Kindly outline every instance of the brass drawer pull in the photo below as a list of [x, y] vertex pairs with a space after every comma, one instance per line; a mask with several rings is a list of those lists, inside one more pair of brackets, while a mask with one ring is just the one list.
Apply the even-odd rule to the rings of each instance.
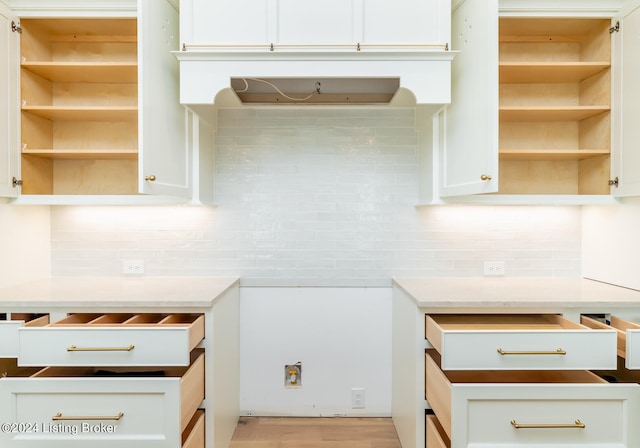
[[78, 347], [73, 345], [69, 347], [68, 346], [67, 351], [71, 352], [76, 351], [132, 351], [135, 347], [134, 345], [130, 345], [126, 347]]
[[501, 349], [503, 348], [498, 348], [497, 351], [500, 355], [558, 355], [566, 355], [567, 352], [559, 347], [556, 351], [508, 351]]
[[59, 412], [51, 418], [55, 421], [68, 420], [112, 420], [119, 421], [124, 415], [123, 411], [114, 416], [63, 416], [61, 412]]
[[582, 423], [579, 419], [575, 419], [575, 423], [563, 424], [526, 424], [518, 423], [514, 420], [511, 420], [511, 425], [516, 429], [537, 429], [560, 428], [573, 428], [582, 429], [586, 428], [586, 425]]

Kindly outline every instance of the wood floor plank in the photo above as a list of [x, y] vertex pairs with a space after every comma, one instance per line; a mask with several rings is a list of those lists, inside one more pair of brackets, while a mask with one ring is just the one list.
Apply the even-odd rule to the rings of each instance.
[[310, 418], [262, 417], [241, 417], [238, 424], [229, 448], [401, 448], [394, 426], [390, 418], [322, 418], [314, 417]]

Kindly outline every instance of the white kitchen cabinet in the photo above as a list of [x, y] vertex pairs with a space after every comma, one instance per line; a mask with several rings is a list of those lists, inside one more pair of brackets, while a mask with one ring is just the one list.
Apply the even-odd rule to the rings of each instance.
[[38, 14], [27, 8], [16, 11], [23, 14], [20, 21], [21, 34], [14, 40], [21, 54], [8, 62], [21, 62], [15, 73], [20, 79], [20, 116], [9, 115], [9, 126], [19, 122], [21, 143], [11, 145], [9, 152], [19, 155], [20, 163], [11, 176], [22, 182], [18, 203], [104, 203], [152, 200], [162, 195], [182, 201], [191, 197], [191, 149], [187, 146], [186, 111], [179, 103], [179, 66], [171, 52], [178, 48], [179, 14], [175, 2], [140, 0], [128, 7], [88, 2], [60, 10], [52, 7]]
[[0, 47], [2, 54], [7, 55], [8, 60], [0, 65], [0, 193], [0, 197], [15, 197], [18, 191], [14, 184], [13, 179], [17, 172], [17, 126], [15, 121], [10, 120], [10, 117], [15, 117], [17, 108], [17, 96], [18, 88], [15, 69], [15, 64], [9, 64], [9, 60], [17, 60], [17, 39], [12, 31], [12, 23], [15, 24], [17, 20], [12, 14], [10, 10], [4, 3], [0, 1]]
[[634, 423], [640, 416], [640, 371], [632, 370], [637, 360], [637, 334], [640, 324], [639, 292], [585, 279], [537, 279], [435, 278], [431, 279], [395, 279], [393, 289], [392, 416], [403, 447], [430, 448], [466, 448], [474, 446], [547, 447], [606, 446], [631, 448], [640, 444], [640, 432]]
[[220, 45], [224, 46], [243, 45], [298, 45], [395, 44], [439, 44], [449, 41], [449, 30], [450, 0], [402, 0], [398, 2], [390, 2], [383, 0], [327, 0], [320, 4], [307, 0], [222, 0], [213, 2], [205, 0], [182, 0], [180, 4], [181, 12], [180, 40], [187, 45]]
[[530, 2], [492, 2], [488, 5], [466, 0], [457, 3], [452, 14], [452, 48], [461, 51], [452, 64], [452, 102], [435, 116], [442, 131], [434, 142], [439, 168], [436, 195], [423, 195], [423, 203], [438, 202], [438, 197], [445, 201], [503, 203], [608, 203], [619, 197], [639, 194], [640, 159], [631, 147], [637, 139], [636, 126], [627, 124], [638, 114], [636, 102], [623, 99], [633, 97], [637, 89], [632, 81], [639, 65], [631, 55], [637, 53], [637, 2], [621, 11], [619, 2], [602, 2], [582, 8], [562, 2], [540, 8]]
[[211, 448], [228, 446], [238, 421], [239, 411], [239, 323], [238, 279], [192, 278], [131, 279], [127, 278], [93, 278], [89, 279], [49, 279], [2, 289], [0, 298], [0, 419], [5, 425], [0, 433], [0, 444], [4, 447], [83, 447]]

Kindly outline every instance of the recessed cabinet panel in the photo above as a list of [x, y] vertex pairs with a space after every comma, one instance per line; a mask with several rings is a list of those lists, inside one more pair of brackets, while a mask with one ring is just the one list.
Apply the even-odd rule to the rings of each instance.
[[277, 0], [277, 15], [278, 31], [277, 42], [281, 44], [342, 44], [354, 41], [354, 13], [358, 13], [353, 6], [354, 0], [325, 0], [320, 4], [312, 0]]
[[140, 151], [139, 162], [138, 190], [143, 193], [187, 197], [191, 196], [191, 160], [186, 138], [186, 111], [180, 103], [179, 84], [179, 63], [171, 51], [179, 50], [179, 13], [168, 1], [148, 0], [138, 0], [138, 19], [139, 67], [138, 74], [139, 144], [144, 150]]
[[445, 120], [445, 134], [440, 140], [440, 188], [442, 197], [470, 194], [495, 192], [498, 188], [498, 159], [496, 150], [498, 139], [497, 131], [498, 121], [498, 81], [497, 68], [489, 62], [497, 60], [498, 51], [497, 36], [498, 9], [496, 0], [485, 2], [466, 1], [453, 11], [452, 20], [452, 49], [459, 52], [452, 62], [452, 99], [441, 118]]
[[273, 2], [269, 0], [180, 0], [180, 41], [189, 44], [227, 45], [238, 44], [252, 44], [269, 42], [269, 7]]
[[364, 19], [363, 42], [370, 44], [381, 43], [395, 43], [400, 44], [409, 42], [427, 44], [441, 44], [450, 40], [450, 32], [447, 17], [450, 13], [448, 2], [426, 2], [422, 0], [403, 0], [402, 5], [386, 0], [368, 0], [364, 2], [363, 15]]

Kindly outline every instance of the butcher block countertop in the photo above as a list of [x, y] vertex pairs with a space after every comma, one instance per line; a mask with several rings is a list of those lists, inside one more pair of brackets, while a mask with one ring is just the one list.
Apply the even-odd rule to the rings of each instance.
[[421, 308], [427, 308], [433, 311], [456, 311], [464, 308], [500, 310], [507, 313], [510, 308], [515, 312], [527, 310], [559, 310], [578, 309], [582, 311], [604, 312], [615, 309], [640, 307], [640, 291], [582, 278], [493, 277], [441, 277], [439, 278], [393, 278], [393, 286], [403, 291]]
[[97, 307], [102, 306], [111, 308], [124, 307], [211, 307], [228, 289], [239, 286], [239, 278], [187, 277], [80, 277], [60, 278], [49, 278], [0, 288], [0, 307], [7, 308], [35, 309], [44, 307], [48, 309], [78, 307]]

